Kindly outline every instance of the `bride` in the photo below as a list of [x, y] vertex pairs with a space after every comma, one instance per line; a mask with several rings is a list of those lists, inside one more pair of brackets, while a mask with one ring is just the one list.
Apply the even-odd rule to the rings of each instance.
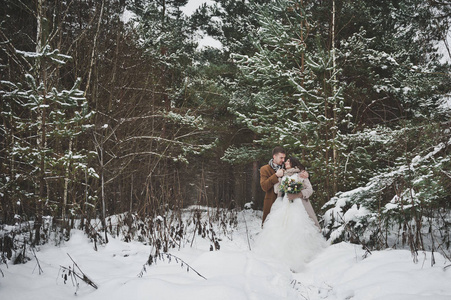
[[[287, 264], [293, 271], [298, 272], [302, 270], [305, 264], [313, 258], [313, 256], [326, 246], [326, 242], [320, 233], [320, 226], [311, 204], [308, 198], [313, 192], [311, 184], [307, 178], [303, 178], [299, 176], [300, 172], [305, 169], [301, 163], [295, 157], [289, 157], [285, 163], [286, 169], [282, 178], [274, 187], [276, 193], [278, 193], [278, 197], [272, 206], [269, 214], [263, 226], [263, 230], [258, 236], [255, 246], [256, 251], [269, 256]], [[296, 183], [302, 183], [302, 187], [298, 190], [291, 185], [291, 189], [286, 183], [290, 181]]]

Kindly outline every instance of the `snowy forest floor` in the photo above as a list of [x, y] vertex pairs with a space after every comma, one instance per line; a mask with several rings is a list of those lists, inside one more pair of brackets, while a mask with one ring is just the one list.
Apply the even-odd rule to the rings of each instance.
[[[82, 231], [72, 229], [70, 240], [58, 246], [47, 244], [39, 248], [35, 257], [24, 265], [0, 264], [4, 276], [0, 276], [0, 298], [17, 300], [34, 299], [109, 299], [183, 299], [187, 300], [218, 299], [248, 300], [285, 299], [381, 299], [387, 300], [451, 299], [451, 271], [450, 262], [438, 253], [420, 252], [418, 262], [414, 264], [410, 250], [390, 250], [366, 252], [361, 246], [348, 243], [333, 244], [317, 255], [302, 272], [292, 273], [289, 268], [270, 258], [256, 254], [251, 248], [260, 230], [261, 211], [245, 210], [237, 214], [238, 223], [234, 230], [219, 235], [221, 250], [210, 251], [211, 241], [196, 235], [195, 230], [187, 233], [191, 241], [179, 249], [171, 249], [170, 253], [184, 261], [166, 258], [144, 268], [152, 250], [150, 246], [134, 241], [126, 243], [109, 235], [109, 242], [94, 249], [94, 245]], [[74, 279], [66, 270], [74, 267], [73, 261], [98, 288], [94, 288], [78, 278], [74, 286]], [[432, 267], [432, 258], [436, 262]], [[68, 275], [66, 282], [63, 275]], [[195, 271], [204, 277], [198, 276]]]

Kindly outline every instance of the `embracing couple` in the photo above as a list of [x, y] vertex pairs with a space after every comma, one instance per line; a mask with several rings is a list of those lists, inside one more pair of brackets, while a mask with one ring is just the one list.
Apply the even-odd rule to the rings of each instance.
[[320, 233], [320, 225], [309, 199], [313, 192], [311, 184], [308, 178], [309, 176], [304, 167], [297, 158], [291, 156], [287, 157], [282, 147], [276, 147], [273, 151], [273, 157], [268, 164], [260, 168], [260, 181], [262, 189], [266, 192], [264, 200], [262, 230], [258, 235], [255, 244], [255, 250], [278, 261], [287, 264], [292, 271], [297, 272], [301, 271], [308, 262], [328, 244]]
[[[260, 170], [260, 182], [262, 189], [266, 192], [264, 200], [262, 226], [271, 210], [271, 208], [276, 199], [284, 196], [283, 193], [285, 193], [288, 200], [293, 201], [298, 198], [303, 204], [308, 215], [320, 230], [320, 226], [318, 220], [311, 204], [308, 199], [313, 193], [312, 185], [308, 179], [309, 175], [304, 166], [300, 163], [298, 159], [292, 156], [286, 158], [286, 154], [283, 148], [279, 146], [273, 149], [272, 158], [267, 165], [263, 166]], [[299, 191], [286, 192], [286, 191], [280, 189], [282, 181], [283, 183], [287, 179], [293, 179], [293, 182], [300, 182], [301, 186], [302, 186]]]

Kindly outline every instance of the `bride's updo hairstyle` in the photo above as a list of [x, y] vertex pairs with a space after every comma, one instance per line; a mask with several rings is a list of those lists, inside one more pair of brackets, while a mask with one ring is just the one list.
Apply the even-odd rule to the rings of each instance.
[[291, 167], [293, 168], [297, 167], [300, 171], [305, 170], [305, 166], [300, 163], [300, 161], [296, 158], [292, 156], [291, 156], [286, 160], [290, 160]]

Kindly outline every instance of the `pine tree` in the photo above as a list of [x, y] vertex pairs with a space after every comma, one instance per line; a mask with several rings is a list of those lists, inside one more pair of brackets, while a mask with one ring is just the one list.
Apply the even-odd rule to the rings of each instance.
[[[85, 199], [82, 195], [78, 201], [72, 195], [72, 202], [68, 203], [68, 193], [70, 186], [86, 184], [85, 173], [89, 173], [89, 177], [97, 175], [87, 166], [89, 152], [75, 147], [79, 137], [89, 125], [89, 120], [92, 115], [89, 111], [86, 100], [79, 89], [80, 79], [68, 90], [62, 90], [46, 85], [43, 80], [39, 80], [32, 74], [26, 73], [22, 83], [15, 83], [8, 81], [2, 81], [3, 113], [3, 123], [2, 130], [8, 138], [8, 143], [5, 152], [8, 175], [1, 188], [3, 194], [8, 194], [9, 203], [4, 203], [5, 221], [11, 221], [12, 217], [9, 213], [14, 212], [22, 218], [27, 219], [35, 217], [38, 224], [42, 215], [67, 218], [69, 204], [72, 210], [76, 210]], [[17, 51], [21, 55], [32, 61], [40, 60], [38, 66], [50, 69], [51, 64], [62, 64], [71, 57], [60, 54], [58, 50], [51, 50], [49, 46], [45, 46], [41, 52], [33, 52]]]
[[[336, 241], [359, 238], [370, 247], [380, 248], [398, 246], [407, 246], [414, 252], [431, 244], [427, 239], [448, 243], [449, 238], [442, 234], [448, 230], [440, 218], [449, 212], [448, 197], [445, 191], [449, 188], [450, 182], [446, 172], [449, 135], [444, 121], [449, 113], [440, 107], [449, 90], [449, 65], [441, 63], [436, 52], [436, 43], [449, 28], [446, 21], [450, 6], [432, 7], [421, 1], [380, 2], [371, 4], [361, 1], [343, 4], [343, 16], [359, 11], [352, 26], [361, 28], [351, 36], [341, 41], [340, 49], [348, 64], [344, 65], [342, 79], [348, 83], [345, 93], [353, 97], [352, 110], [356, 125], [354, 132], [344, 137], [343, 142], [348, 145], [344, 175], [349, 191], [337, 194], [324, 208], [328, 209], [325, 215], [326, 234]], [[437, 250], [437, 244], [432, 243], [433, 250]]]
[[239, 118], [258, 135], [254, 141], [263, 147], [270, 148], [279, 143], [288, 149], [292, 154], [299, 155], [304, 162], [314, 170], [316, 178], [332, 178], [331, 182], [326, 183], [319, 188], [317, 193], [322, 198], [334, 192], [334, 152], [340, 149], [338, 141], [340, 128], [348, 122], [340, 83], [334, 79], [340, 70], [334, 67], [332, 51], [324, 49], [324, 45], [320, 39], [309, 34], [311, 18], [310, 5], [301, 6], [297, 1], [278, 1], [266, 5], [256, 6], [261, 27], [254, 35], [257, 50], [253, 56], [233, 55], [243, 74], [242, 84], [246, 86], [245, 92], [236, 93], [233, 108]]

